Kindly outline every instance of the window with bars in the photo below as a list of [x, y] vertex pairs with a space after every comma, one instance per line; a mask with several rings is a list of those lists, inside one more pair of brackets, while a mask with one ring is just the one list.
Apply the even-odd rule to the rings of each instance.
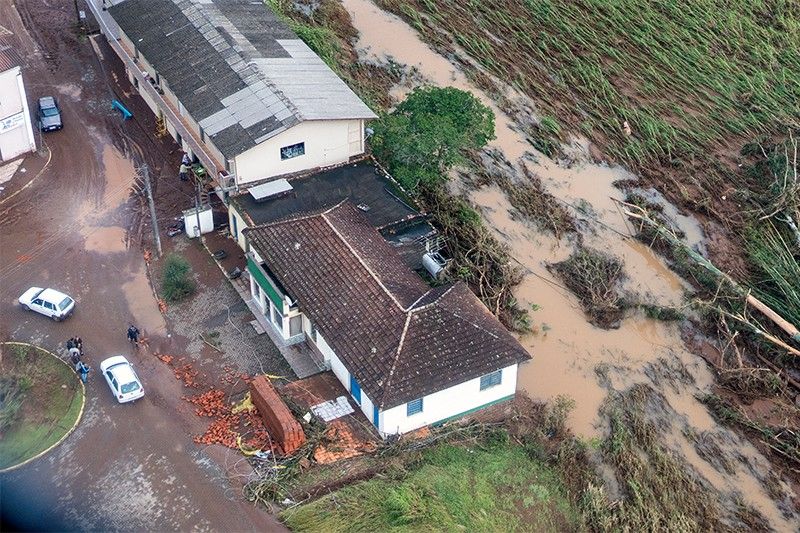
[[301, 156], [305, 154], [305, 149], [304, 142], [299, 143], [284, 147], [281, 148], [280, 151], [281, 160], [285, 160]]
[[423, 412], [423, 398], [420, 398], [407, 403], [407, 416], [410, 416], [419, 413]]
[[501, 384], [502, 380], [502, 370], [498, 370], [496, 371], [485, 375], [480, 378], [480, 390], [484, 390]]

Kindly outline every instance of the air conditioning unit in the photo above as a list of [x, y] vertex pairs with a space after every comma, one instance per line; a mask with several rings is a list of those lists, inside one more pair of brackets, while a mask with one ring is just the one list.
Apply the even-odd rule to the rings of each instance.
[[425, 268], [433, 278], [438, 279], [438, 278], [446, 266], [448, 261], [438, 252], [428, 252], [423, 255], [422, 263]]

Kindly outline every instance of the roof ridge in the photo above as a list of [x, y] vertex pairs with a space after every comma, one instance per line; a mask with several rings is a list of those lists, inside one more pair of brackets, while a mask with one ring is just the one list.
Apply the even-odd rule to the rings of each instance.
[[467, 318], [461, 315], [454, 311], [449, 311], [452, 315], [472, 326], [483, 331], [491, 336], [495, 339], [501, 339], [498, 335], [479, 325], [473, 322]]
[[431, 306], [436, 304], [443, 298], [452, 291], [454, 287], [456, 287], [457, 283], [453, 283], [451, 286], [434, 300], [418, 308], [412, 308], [418, 302], [425, 296], [435, 289], [431, 289], [416, 301], [412, 305], [408, 310], [409, 313], [424, 310]]
[[267, 223], [246, 228], [242, 231], [248, 231], [286, 224], [322, 216], [336, 209], [349, 200], [346, 198], [331, 207], [325, 208], [323, 210], [294, 217]]
[[383, 386], [383, 394], [379, 404], [379, 409], [382, 408], [385, 403], [386, 396], [388, 393], [395, 370], [400, 357], [412, 315], [409, 311], [406, 315], [406, 320], [401, 335], [392, 365], [389, 371], [386, 381]]
[[320, 215], [326, 222], [338, 237], [345, 245], [372, 277], [397, 306], [401, 311], [406, 312], [406, 309], [401, 305], [399, 301], [389, 289], [384, 284], [373, 270], [347, 240], [344, 236], [329, 219], [327, 214], [342, 205], [347, 200], [344, 200], [336, 206], [320, 214]]
[[424, 298], [434, 290], [433, 288], [430, 288], [409, 306], [408, 311], [409, 312], [413, 312], [414, 307], [418, 302]]

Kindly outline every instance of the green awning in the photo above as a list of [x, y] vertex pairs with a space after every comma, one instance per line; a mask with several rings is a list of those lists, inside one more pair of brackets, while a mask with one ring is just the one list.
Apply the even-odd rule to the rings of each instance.
[[248, 265], [247, 263], [248, 269], [258, 284], [265, 292], [278, 309], [283, 313], [284, 305], [283, 298], [266, 277], [260, 268], [251, 257], [247, 257]]

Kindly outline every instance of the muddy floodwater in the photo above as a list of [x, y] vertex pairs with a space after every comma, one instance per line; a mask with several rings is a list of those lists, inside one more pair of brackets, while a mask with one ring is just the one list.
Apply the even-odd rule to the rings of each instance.
[[[637, 383], [646, 383], [664, 395], [674, 416], [665, 423], [664, 441], [715, 488], [726, 495], [738, 493], [781, 530], [796, 530], [767, 492], [765, 478], [771, 469], [768, 462], [754, 447], [729, 430], [717, 425], [695, 395], [709, 390], [714, 377], [704, 361], [686, 350], [678, 325], [651, 320], [640, 313], [625, 317], [618, 329], [604, 330], [590, 324], [573, 294], [545, 266], [566, 259], [574, 249], [574, 243], [537, 229], [515, 213], [504, 192], [494, 185], [471, 190], [466, 184], [455, 184], [480, 211], [497, 238], [509, 246], [512, 257], [526, 273], [515, 294], [522, 306], [530, 310], [534, 332], [519, 339], [534, 357], [520, 369], [518, 387], [533, 398], [548, 401], [562, 394], [574, 398], [576, 405], [568, 422], [573, 431], [583, 438], [602, 437], [606, 430], [598, 412], [610, 390], [624, 390]], [[505, 114], [492, 99], [471, 83], [459, 69], [420, 40], [419, 35], [398, 17], [383, 11], [367, 0], [342, 0], [360, 36], [356, 46], [363, 60], [382, 61], [390, 59], [416, 69], [422, 82], [470, 90], [496, 113], [496, 139], [489, 143], [509, 160], [515, 180], [524, 180], [523, 166], [541, 179], [543, 186], [581, 222], [584, 245], [612, 254], [624, 262], [625, 274], [624, 289], [646, 303], [681, 307], [688, 285], [645, 245], [631, 238], [633, 231], [616, 202], [625, 196], [613, 183], [636, 178], [623, 168], [591, 163], [585, 139], [574, 139], [567, 149], [577, 155], [566, 165], [539, 153], [527, 142], [512, 118]], [[685, 233], [688, 244], [702, 249], [703, 233], [695, 220], [680, 213], [653, 191], [642, 191], [662, 206], [673, 223]], [[721, 453], [736, 465], [729, 471], [719, 470], [700, 456], [687, 435], [703, 435], [719, 444]], [[508, 88], [505, 97], [535, 110], [535, 104]], [[391, 94], [402, 97], [410, 88], [404, 87], [394, 89]], [[501, 80], [494, 80], [498, 87], [505, 87]]]

